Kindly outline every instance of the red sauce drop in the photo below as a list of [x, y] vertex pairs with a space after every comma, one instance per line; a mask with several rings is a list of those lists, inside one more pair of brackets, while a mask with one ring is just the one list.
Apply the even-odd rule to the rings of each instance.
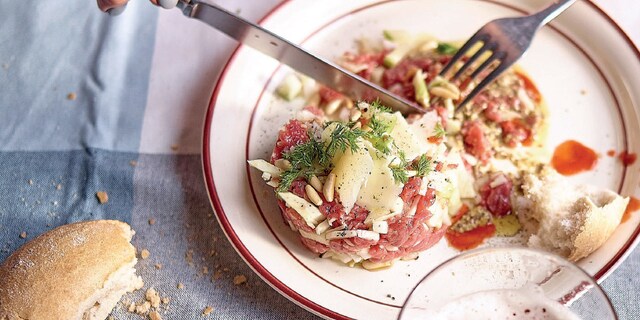
[[529, 95], [534, 101], [534, 102], [539, 103], [541, 102], [542, 97], [539, 91], [531, 79], [526, 75], [520, 72], [516, 72], [516, 73], [522, 80], [524, 84], [525, 89]]
[[630, 200], [628, 204], [622, 217], [621, 222], [622, 223], [626, 221], [630, 218], [631, 214], [632, 213], [640, 209], [640, 200], [634, 197], [630, 197]]
[[615, 150], [608, 150], [607, 153], [608, 156], [613, 157], [614, 157], [616, 153]]
[[550, 164], [560, 173], [564, 175], [571, 175], [590, 170], [594, 168], [597, 162], [598, 158], [597, 154], [591, 149], [574, 140], [568, 140], [559, 145], [555, 150]]
[[493, 224], [489, 224], [477, 227], [469, 231], [462, 233], [452, 231], [448, 231], [445, 235], [449, 245], [459, 250], [467, 250], [475, 248], [481, 244], [482, 244], [485, 239], [491, 237], [495, 234], [496, 229]]
[[626, 151], [622, 151], [619, 155], [618, 157], [623, 164], [623, 165], [628, 166], [632, 165], [636, 161], [637, 157], [637, 154], [633, 153], [629, 153]]

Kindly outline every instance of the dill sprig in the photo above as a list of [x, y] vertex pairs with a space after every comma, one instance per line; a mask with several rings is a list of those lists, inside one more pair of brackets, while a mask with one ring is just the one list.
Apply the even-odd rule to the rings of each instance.
[[310, 136], [309, 141], [295, 146], [283, 155], [283, 158], [287, 160], [291, 163], [291, 168], [283, 172], [280, 177], [280, 181], [277, 190], [279, 192], [284, 192], [288, 191], [293, 181], [302, 176], [308, 176], [315, 172], [315, 163], [323, 157], [322, 145], [312, 137]]
[[427, 157], [424, 153], [418, 160], [418, 161], [413, 163], [412, 169], [416, 171], [416, 176], [421, 176], [421, 177], [425, 176], [432, 170], [431, 167], [431, 159], [427, 158]]
[[439, 122], [437, 122], [433, 132], [434, 136], [435, 137], [439, 139], [445, 136], [446, 132], [441, 123]]
[[379, 99], [377, 99], [371, 103], [370, 104], [371, 107], [376, 111], [380, 112], [393, 113], [393, 110], [390, 108], [386, 106], [382, 105], [382, 104]]
[[348, 147], [353, 152], [358, 151], [359, 147], [357, 143], [357, 139], [365, 136], [365, 132], [360, 129], [353, 129], [347, 124], [340, 122], [331, 122], [327, 125], [336, 124], [334, 129], [331, 133], [330, 138], [320, 158], [320, 162], [325, 166], [331, 160], [336, 153], [341, 152], [345, 152]]
[[405, 184], [408, 180], [408, 174], [406, 169], [407, 165], [407, 163], [405, 155], [403, 151], [399, 151], [398, 158], [401, 162], [397, 165], [390, 165], [389, 168], [391, 169], [393, 177], [396, 183], [400, 183]]

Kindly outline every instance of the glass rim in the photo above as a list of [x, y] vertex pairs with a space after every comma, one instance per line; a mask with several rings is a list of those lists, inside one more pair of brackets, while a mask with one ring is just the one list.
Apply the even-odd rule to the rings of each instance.
[[472, 249], [458, 254], [451, 257], [441, 263], [436, 267], [430, 271], [417, 282], [405, 300], [399, 313], [397, 319], [401, 320], [408, 304], [417, 288], [429, 277], [445, 269], [454, 262], [473, 256], [484, 255], [495, 252], [517, 252], [534, 254], [539, 255], [565, 266], [574, 271], [576, 271], [587, 278], [591, 285], [605, 298], [606, 304], [612, 313], [615, 320], [619, 319], [611, 300], [594, 278], [584, 270], [576, 264], [554, 253], [534, 248], [515, 246], [502, 246], [498, 247], [488, 247]]

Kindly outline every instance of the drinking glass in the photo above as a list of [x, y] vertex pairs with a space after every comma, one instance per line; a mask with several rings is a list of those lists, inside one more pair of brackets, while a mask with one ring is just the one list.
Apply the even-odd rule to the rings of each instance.
[[499, 248], [486, 248], [468, 251], [446, 261], [427, 274], [416, 286], [405, 303], [399, 317], [400, 320], [429, 319], [595, 319], [599, 320], [618, 319], [607, 296], [594, 280], [584, 271], [567, 260], [547, 252], [521, 247], [501, 247]]

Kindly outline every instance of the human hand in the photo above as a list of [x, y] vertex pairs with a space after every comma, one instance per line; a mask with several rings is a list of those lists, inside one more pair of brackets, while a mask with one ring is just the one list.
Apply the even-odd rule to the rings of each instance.
[[[128, 0], [97, 0], [97, 4], [100, 10], [108, 13], [109, 15], [114, 16], [118, 15], [123, 12], [126, 7]], [[178, 0], [150, 0], [151, 4], [158, 5], [166, 9], [170, 9], [176, 6]]]

